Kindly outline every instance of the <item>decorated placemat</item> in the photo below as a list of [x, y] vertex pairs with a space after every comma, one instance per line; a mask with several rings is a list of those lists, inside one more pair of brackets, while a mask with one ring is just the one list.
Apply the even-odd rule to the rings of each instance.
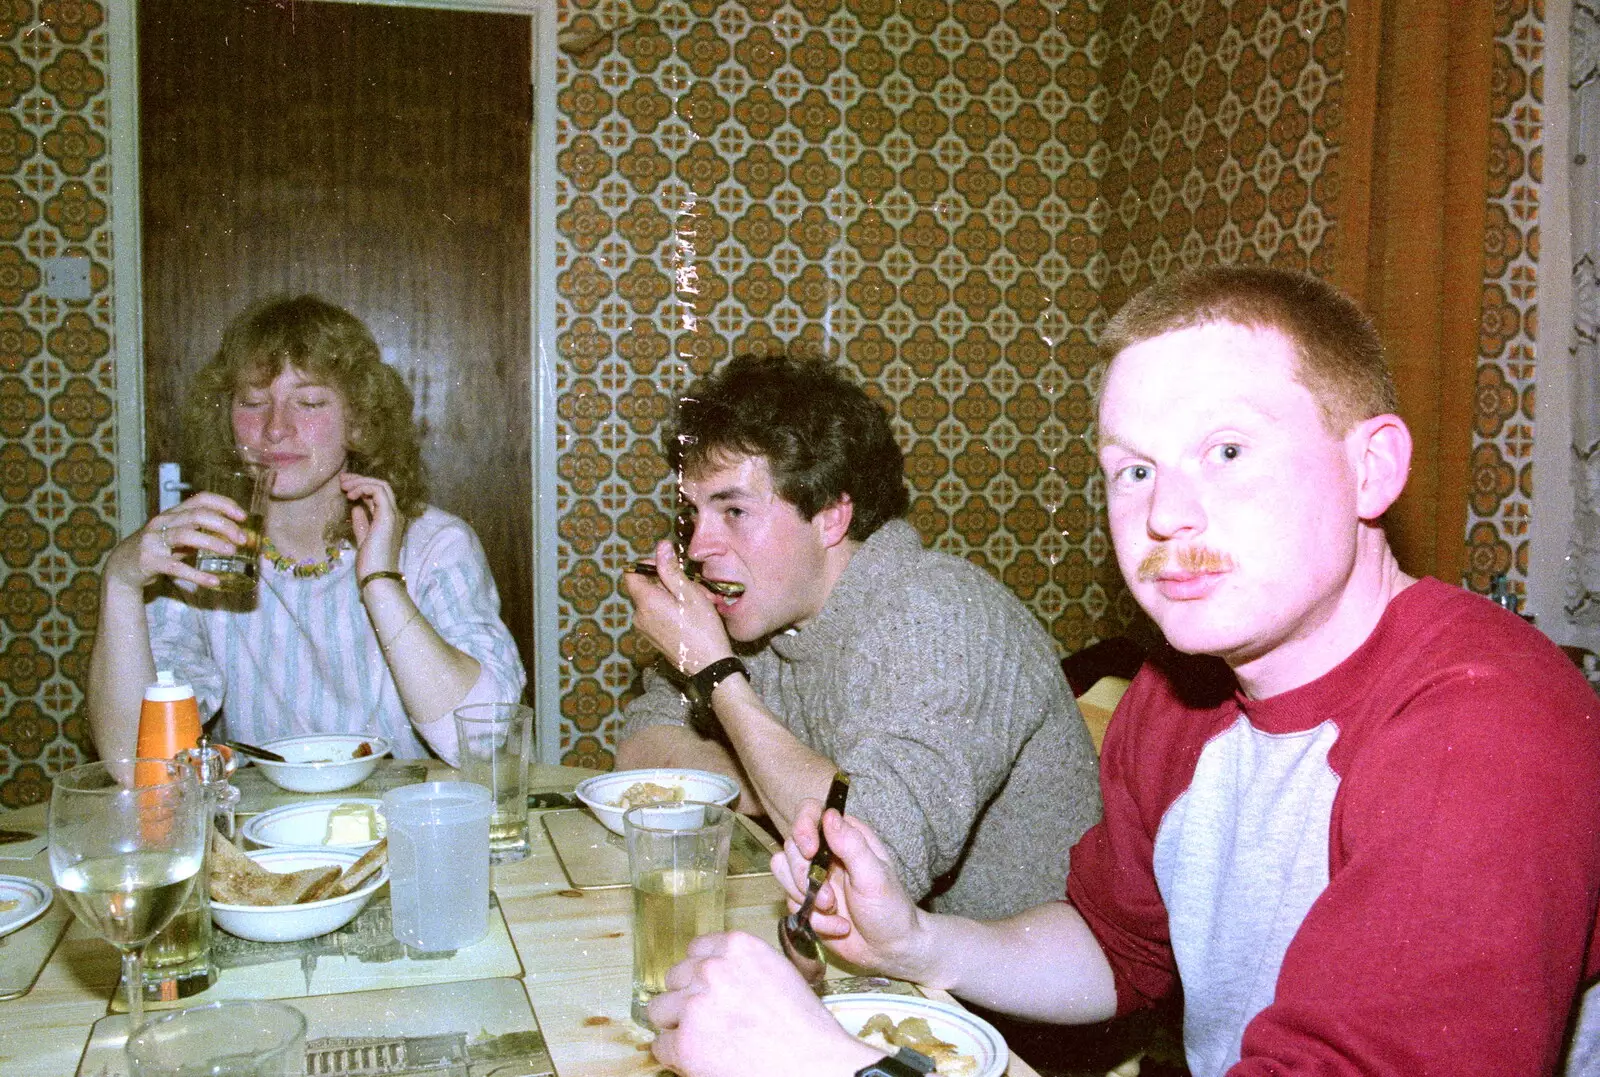
[[342, 797], [382, 797], [383, 793], [391, 789], [428, 780], [428, 766], [420, 761], [385, 758], [369, 777], [353, 786], [335, 792], [301, 793], [284, 790], [271, 782], [255, 767], [243, 767], [233, 774], [230, 781], [240, 792], [240, 800], [236, 808], [236, 816], [242, 818], [288, 804]]
[[[627, 850], [624, 838], [608, 830], [585, 809], [545, 811], [540, 818], [570, 884], [575, 889], [604, 889], [629, 886]], [[729, 877], [736, 878], [770, 873], [770, 859], [777, 845], [747, 817], [738, 815], [729, 853]]]
[[[504, 1077], [557, 1077], [538, 1019], [520, 979], [496, 978], [456, 984], [436, 984], [326, 996], [312, 1005], [293, 1002], [307, 1017], [307, 1073], [381, 1075], [418, 1073]], [[96, 1021], [77, 1071], [78, 1077], [127, 1077], [128, 1068], [123, 1049], [127, 1034], [125, 1015], [114, 1015]]]
[[[424, 984], [520, 976], [523, 970], [496, 896], [491, 893], [489, 933], [481, 941], [459, 950], [424, 954], [409, 950], [393, 937], [389, 893], [384, 887], [352, 922], [329, 934], [297, 942], [267, 943], [242, 940], [216, 927], [213, 933], [213, 958], [219, 969], [217, 984], [189, 998], [171, 1003], [147, 1002], [149, 1009], [176, 1008], [222, 999], [289, 999]], [[125, 1010], [125, 996], [120, 988], [112, 1000], [113, 1013]]]

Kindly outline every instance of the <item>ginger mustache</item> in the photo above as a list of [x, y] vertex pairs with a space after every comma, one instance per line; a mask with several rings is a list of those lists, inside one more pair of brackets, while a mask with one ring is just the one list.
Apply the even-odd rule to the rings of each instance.
[[1228, 571], [1235, 567], [1233, 559], [1227, 554], [1205, 548], [1188, 546], [1176, 548], [1165, 546], [1158, 546], [1147, 553], [1137, 566], [1136, 575], [1139, 582], [1154, 582], [1169, 574], [1198, 575]]

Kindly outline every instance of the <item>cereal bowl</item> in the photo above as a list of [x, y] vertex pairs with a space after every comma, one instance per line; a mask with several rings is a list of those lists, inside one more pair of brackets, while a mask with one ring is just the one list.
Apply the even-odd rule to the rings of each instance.
[[[285, 757], [286, 762], [280, 763], [257, 759], [252, 761], [272, 783], [286, 790], [297, 792], [334, 792], [357, 784], [372, 774], [382, 757], [389, 753], [392, 745], [383, 737], [353, 734], [316, 734], [272, 740], [260, 746]], [[370, 745], [371, 753], [357, 758], [354, 753], [363, 742]]]
[[[355, 797], [311, 801], [283, 806], [257, 815], [244, 822], [240, 829], [241, 835], [255, 846], [271, 848], [321, 846], [362, 852], [372, 847], [385, 833], [380, 799]], [[329, 827], [337, 809], [341, 809], [339, 817], [360, 817], [363, 808], [371, 812], [373, 818], [370, 836], [362, 838], [360, 834], [350, 832], [366, 829], [336, 821], [333, 827]]]
[[617, 834], [623, 834], [624, 796], [636, 786], [646, 784], [682, 792], [674, 799], [715, 803], [724, 806], [732, 806], [739, 795], [739, 785], [731, 778], [711, 771], [677, 768], [650, 768], [613, 772], [589, 778], [578, 784], [575, 791], [578, 798], [606, 828]]
[[[230, 904], [212, 900], [211, 906], [214, 923], [231, 934], [247, 940], [263, 942], [287, 942], [314, 938], [342, 927], [359, 914], [377, 890], [387, 882], [389, 872], [387, 863], [369, 882], [349, 894], [298, 904], [262, 906]], [[360, 857], [359, 851], [330, 848], [283, 848], [255, 850], [245, 854], [264, 868], [281, 874], [330, 864], [345, 870]]]

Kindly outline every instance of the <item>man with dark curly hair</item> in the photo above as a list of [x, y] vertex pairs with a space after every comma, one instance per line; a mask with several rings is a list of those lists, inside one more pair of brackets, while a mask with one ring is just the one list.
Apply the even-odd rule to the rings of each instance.
[[821, 358], [739, 356], [685, 393], [666, 443], [693, 531], [685, 552], [705, 580], [744, 587], [734, 598], [690, 580], [670, 541], [656, 548], [657, 577], [629, 574], [625, 586], [636, 607], [635, 624], [661, 651], [678, 684], [648, 672], [646, 692], [627, 706], [619, 767], [690, 766], [726, 772], [742, 783], [741, 809], [766, 815], [787, 835], [802, 800], [823, 796], [837, 767], [853, 775], [849, 807], [881, 833], [909, 892], [932, 908], [980, 916], [1001, 916], [1061, 893], [1070, 845], [1099, 815], [1095, 750], [1062, 673], [1054, 643], [1018, 599], [977, 565], [926, 548], [904, 517], [908, 504], [902, 457], [883, 409], [859, 386]]
[[456, 756], [453, 708], [464, 703], [519, 700], [526, 680], [513, 640], [500, 618], [498, 595], [477, 537], [465, 522], [429, 505], [410, 393], [360, 320], [333, 303], [310, 295], [258, 303], [231, 322], [216, 356], [199, 372], [186, 409], [191, 458], [202, 464], [248, 460], [274, 469], [275, 477], [260, 539], [259, 584], [252, 598], [240, 602], [217, 590], [218, 577], [195, 566], [196, 551], [230, 555], [247, 542], [245, 509], [226, 497], [203, 491], [153, 518], [113, 549], [103, 570], [99, 627], [91, 662], [88, 702], [91, 730], [103, 758], [132, 755], [143, 689], [164, 669], [195, 688], [203, 716], [225, 711], [220, 736], [256, 743], [310, 731], [382, 735], [400, 757]]

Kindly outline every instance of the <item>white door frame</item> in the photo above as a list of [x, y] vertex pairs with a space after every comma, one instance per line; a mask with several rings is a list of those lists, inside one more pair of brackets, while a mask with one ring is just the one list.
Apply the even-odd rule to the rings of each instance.
[[[556, 509], [555, 248], [555, 150], [556, 0], [331, 0], [345, 2], [525, 15], [530, 17], [534, 115], [530, 191], [530, 287], [532, 390], [532, 551], [534, 667], [527, 671], [536, 713], [540, 758], [549, 763], [559, 762], [559, 659], [556, 565], [557, 516]], [[137, 34], [137, 0], [108, 0], [108, 95], [111, 154], [112, 301], [116, 389], [118, 531], [125, 536], [144, 524], [145, 514], [144, 362], [142, 328], [142, 243], [140, 213]]]

